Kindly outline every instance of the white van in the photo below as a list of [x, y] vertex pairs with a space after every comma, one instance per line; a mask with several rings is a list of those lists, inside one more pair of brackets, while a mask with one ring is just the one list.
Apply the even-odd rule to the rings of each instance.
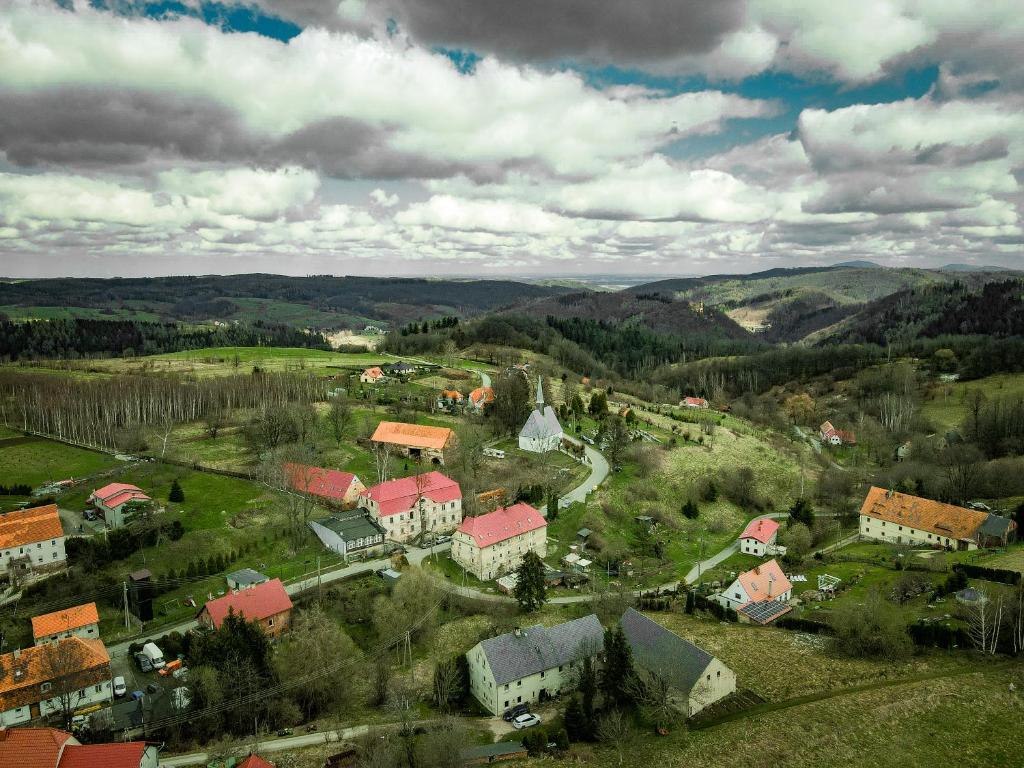
[[156, 644], [152, 642], [148, 642], [143, 647], [142, 652], [150, 661], [154, 669], [160, 670], [166, 665], [163, 657], [162, 652]]

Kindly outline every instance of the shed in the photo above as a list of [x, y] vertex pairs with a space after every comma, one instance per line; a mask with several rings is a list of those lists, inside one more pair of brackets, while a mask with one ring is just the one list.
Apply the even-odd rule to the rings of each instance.
[[581, 543], [585, 544], [589, 538], [592, 533], [591, 529], [585, 528], [580, 528], [576, 534], [577, 540]]
[[251, 587], [269, 581], [269, 577], [250, 568], [244, 568], [227, 574], [226, 579], [229, 589], [233, 591]]
[[476, 746], [465, 749], [460, 753], [464, 766], [470, 766], [485, 765], [510, 760], [526, 758], [529, 754], [520, 741], [509, 741]]
[[377, 573], [386, 583], [393, 585], [400, 579], [402, 574], [398, 571], [392, 568], [385, 568], [377, 571]]

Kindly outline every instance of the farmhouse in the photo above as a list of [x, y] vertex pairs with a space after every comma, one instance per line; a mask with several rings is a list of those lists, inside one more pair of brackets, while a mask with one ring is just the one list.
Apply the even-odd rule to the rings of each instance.
[[415, 476], [385, 482], [364, 491], [359, 499], [361, 503], [384, 529], [388, 539], [396, 541], [407, 541], [423, 533], [432, 532], [437, 533], [454, 531], [462, 520], [462, 492], [458, 483], [439, 472], [434, 471]]
[[575, 666], [585, 657], [597, 658], [603, 650], [604, 631], [596, 616], [593, 614], [549, 628], [540, 625], [521, 629], [482, 641], [473, 647], [466, 655], [469, 667], [471, 692], [488, 711], [499, 714], [521, 703], [545, 701], [575, 683]]
[[309, 526], [325, 546], [332, 551], [346, 558], [358, 554], [369, 555], [383, 551], [386, 534], [385, 529], [365, 511], [360, 510], [333, 515], [322, 519], [310, 521]]
[[85, 640], [76, 636], [0, 655], [0, 726], [16, 725], [41, 717], [62, 713], [67, 706], [76, 709], [112, 701], [113, 697], [109, 656], [101, 640]]
[[739, 537], [739, 544], [740, 552], [760, 557], [775, 553], [769, 551], [774, 549], [776, 543], [779, 525], [775, 520], [761, 518], [753, 520], [749, 523]]
[[479, 387], [471, 391], [468, 398], [470, 407], [477, 412], [483, 411], [485, 407], [491, 404], [495, 401], [495, 395], [492, 387]]
[[350, 507], [356, 504], [360, 494], [365, 490], [365, 486], [353, 473], [293, 463], [286, 463], [285, 467], [292, 489], [321, 498], [339, 505]]
[[541, 380], [538, 376], [536, 403], [536, 407], [531, 413], [521, 431], [518, 438], [519, 448], [523, 450], [538, 453], [543, 453], [558, 449], [564, 437], [563, 430], [552, 407], [544, 405], [544, 400]]
[[697, 409], [705, 409], [709, 408], [709, 402], [704, 398], [687, 396], [681, 401], [680, 405], [686, 408]]
[[453, 536], [451, 555], [453, 560], [482, 581], [488, 581], [517, 568], [526, 552], [533, 551], [543, 558], [546, 554], [546, 541], [547, 523], [542, 514], [530, 505], [521, 502], [509, 507], [501, 508], [489, 513], [464, 519]]
[[450, 428], [429, 426], [397, 422], [381, 421], [370, 439], [374, 444], [388, 446], [405, 455], [415, 458], [426, 458], [437, 464], [444, 464], [444, 451], [453, 445], [455, 438], [454, 433]]
[[992, 541], [1004, 543], [1012, 540], [1016, 533], [1016, 523], [988, 512], [956, 506], [876, 487], [871, 487], [860, 510], [860, 535], [865, 538], [899, 544], [937, 546], [962, 550], [972, 550]]
[[112, 483], [93, 491], [88, 500], [102, 515], [107, 526], [111, 528], [118, 528], [130, 521], [134, 509], [141, 504], [151, 503], [152, 499], [138, 487], [130, 484], [120, 483]]
[[437, 404], [438, 408], [443, 410], [460, 408], [464, 403], [465, 398], [462, 393], [457, 390], [451, 389], [443, 389], [438, 397]]
[[416, 367], [404, 362], [401, 362], [385, 366], [386, 372], [387, 374], [401, 377], [410, 375], [416, 371]]
[[65, 542], [63, 530], [56, 505], [47, 505], [8, 513], [0, 516], [0, 575], [5, 574], [13, 579], [61, 569], [66, 565]]
[[0, 765], [25, 768], [157, 768], [159, 760], [157, 743], [141, 741], [83, 745], [72, 734], [53, 728], [30, 728], [0, 729]]
[[34, 617], [31, 620], [35, 646], [74, 636], [86, 639], [98, 639], [100, 635], [99, 630], [99, 619], [97, 607], [94, 602], [93, 602]]
[[676, 635], [632, 608], [628, 608], [620, 620], [620, 625], [632, 651], [633, 658], [637, 665], [666, 681], [673, 691], [678, 693], [682, 699], [677, 706], [690, 717], [736, 690], [736, 675], [732, 670], [706, 651]]
[[360, 375], [360, 382], [373, 385], [383, 381], [387, 378], [381, 368], [377, 366], [374, 366], [364, 369]]
[[826, 444], [835, 446], [844, 445], [856, 445], [855, 433], [836, 429], [829, 420], [820, 425], [819, 432], [821, 441]]
[[768, 604], [747, 611], [748, 617], [758, 623], [767, 623], [789, 611], [790, 607], [786, 603], [792, 596], [792, 585], [782, 571], [777, 561], [773, 559], [748, 571], [739, 574], [735, 581], [718, 596], [719, 602], [725, 607], [740, 611], [750, 604], [763, 603]]
[[269, 636], [276, 637], [289, 627], [292, 602], [280, 579], [270, 580], [207, 602], [197, 616], [199, 623], [213, 629], [219, 629], [230, 611], [250, 621], [257, 622]]

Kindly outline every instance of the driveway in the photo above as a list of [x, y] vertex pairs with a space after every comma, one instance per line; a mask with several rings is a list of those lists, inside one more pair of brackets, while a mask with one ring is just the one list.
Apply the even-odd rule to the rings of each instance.
[[559, 507], [566, 507], [573, 503], [586, 501], [586, 497], [602, 483], [609, 474], [609, 464], [600, 452], [588, 445], [584, 444], [585, 453], [590, 463], [591, 470], [589, 476], [579, 485], [561, 497], [559, 501]]

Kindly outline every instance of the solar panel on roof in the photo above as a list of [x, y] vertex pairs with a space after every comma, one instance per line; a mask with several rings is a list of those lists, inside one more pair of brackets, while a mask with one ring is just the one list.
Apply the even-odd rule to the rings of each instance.
[[740, 608], [738, 612], [747, 616], [758, 623], [767, 623], [781, 615], [791, 610], [789, 606], [778, 601], [772, 600], [751, 603]]

